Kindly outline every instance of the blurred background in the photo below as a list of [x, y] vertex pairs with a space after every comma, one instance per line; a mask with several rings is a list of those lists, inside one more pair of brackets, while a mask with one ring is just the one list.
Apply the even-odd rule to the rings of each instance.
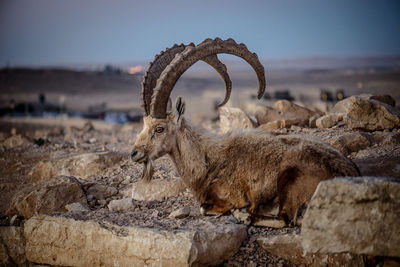
[[[79, 117], [99, 119], [114, 123], [123, 123], [140, 120], [142, 115], [140, 94], [142, 75], [155, 55], [176, 43], [199, 43], [208, 38], [232, 38], [247, 45], [250, 51], [257, 53], [266, 70], [267, 84], [266, 94], [262, 100], [256, 100], [257, 78], [251, 67], [241, 59], [228, 55], [220, 56], [221, 61], [226, 64], [233, 83], [233, 92], [228, 105], [246, 107], [253, 104], [270, 105], [278, 99], [287, 99], [308, 107], [325, 111], [337, 101], [347, 96], [362, 93], [389, 94], [400, 102], [400, 2], [395, 0], [282, 1], [265, 0], [261, 1], [174, 1], [72, 0], [66, 1], [44, 0], [0, 0], [0, 117], [36, 116], [41, 117]], [[216, 117], [215, 105], [223, 99], [225, 92], [223, 83], [216, 72], [204, 63], [198, 62], [181, 77], [173, 92], [173, 97], [184, 96], [187, 102], [187, 115], [193, 120]]]

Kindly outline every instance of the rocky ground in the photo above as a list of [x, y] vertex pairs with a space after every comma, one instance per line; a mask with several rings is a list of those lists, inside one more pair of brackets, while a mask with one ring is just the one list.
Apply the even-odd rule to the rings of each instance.
[[[237, 244], [237, 249], [233, 251], [228, 248], [209, 262], [197, 259], [193, 263], [202, 264], [220, 263], [225, 266], [294, 266], [293, 261], [273, 255], [260, 245], [259, 238], [300, 233], [300, 227], [286, 227], [279, 229], [264, 227], [237, 225], [233, 216], [202, 216], [198, 204], [180, 180], [170, 160], [164, 157], [156, 161], [154, 180], [149, 184], [144, 184], [140, 181], [143, 166], [131, 161], [129, 156], [137, 134], [141, 129], [141, 123], [122, 126], [104, 124], [92, 121], [78, 122], [65, 119], [51, 123], [39, 120], [34, 121], [13, 119], [5, 119], [0, 122], [2, 131], [0, 135], [0, 202], [1, 226], [23, 227], [31, 217], [47, 220], [67, 220], [71, 219], [75, 222], [92, 222], [104, 229], [109, 229], [117, 236], [129, 237], [132, 227], [170, 233], [207, 233], [216, 227], [215, 233], [220, 233], [220, 239], [227, 238], [223, 229], [232, 229], [232, 237], [227, 243]], [[306, 120], [311, 124], [295, 123], [288, 127], [288, 118], [281, 118], [282, 123], [271, 124], [263, 130], [279, 135], [301, 135], [333, 145], [355, 162], [364, 176], [383, 176], [400, 178], [400, 132], [398, 128], [363, 131], [352, 129], [346, 119], [338, 120], [328, 127], [321, 126], [321, 121], [312, 126], [310, 117]], [[29, 261], [42, 264], [61, 265], [57, 258], [47, 263], [45, 258], [39, 258], [27, 247], [28, 261], [22, 252], [19, 257], [12, 254], [6, 239], [3, 235], [0, 250], [3, 264], [25, 264]], [[202, 126], [219, 131], [227, 127], [217, 122], [203, 121]], [[32, 221], [25, 230], [28, 245], [38, 241], [33, 237], [27, 237]], [[54, 217], [41, 217], [37, 214], [49, 214]], [[210, 242], [207, 236], [204, 242]], [[155, 264], [149, 261], [143, 264]], [[208, 256], [199, 252], [202, 257]]]

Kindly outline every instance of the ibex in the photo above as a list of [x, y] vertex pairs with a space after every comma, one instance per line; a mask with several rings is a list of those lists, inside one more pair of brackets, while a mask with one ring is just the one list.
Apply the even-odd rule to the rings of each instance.
[[248, 62], [256, 72], [259, 83], [258, 99], [262, 97], [265, 89], [265, 76], [264, 69], [256, 54], [250, 52], [244, 44], [237, 44], [233, 39], [223, 40], [216, 38], [215, 40], [207, 39], [196, 46], [192, 43], [188, 45], [176, 45], [156, 56], [146, 72], [142, 86], [143, 106], [145, 114], [143, 130], [138, 134], [131, 157], [134, 161], [145, 164], [143, 178], [148, 181], [152, 178], [153, 170], [152, 161], [166, 154], [170, 156], [180, 176], [192, 192], [206, 214], [222, 214], [236, 208], [238, 209], [246, 207], [251, 214], [257, 214], [258, 206], [269, 203], [278, 197], [279, 203], [279, 217], [289, 221], [295, 218], [299, 207], [307, 204], [320, 181], [339, 176], [355, 176], [359, 174], [357, 167], [337, 150], [326, 144], [297, 136], [275, 136], [259, 130], [242, 131], [222, 136], [210, 134], [193, 126], [183, 117], [185, 105], [181, 98], [177, 99], [175, 111], [168, 112], [168, 103], [172, 89], [182, 74], [197, 61], [202, 60], [214, 67], [226, 82], [226, 97], [220, 105], [224, 105], [228, 101], [231, 90], [231, 83], [225, 65], [218, 60], [217, 54], [224, 53], [236, 55]]

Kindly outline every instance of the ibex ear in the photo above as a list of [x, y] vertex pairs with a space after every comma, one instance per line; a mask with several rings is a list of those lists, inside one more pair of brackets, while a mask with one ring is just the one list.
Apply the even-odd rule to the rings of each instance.
[[184, 115], [185, 107], [185, 103], [182, 98], [183, 97], [178, 97], [176, 103], [176, 122], [178, 125], [179, 128], [181, 123], [182, 117], [183, 113]]
[[170, 96], [168, 101], [167, 108], [167, 114], [171, 114], [172, 110], [172, 101]]

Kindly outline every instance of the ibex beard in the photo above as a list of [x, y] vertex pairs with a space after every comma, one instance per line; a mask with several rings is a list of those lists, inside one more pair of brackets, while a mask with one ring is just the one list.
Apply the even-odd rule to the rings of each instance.
[[143, 84], [143, 104], [145, 113], [143, 130], [138, 135], [131, 155], [133, 160], [145, 164], [143, 178], [150, 182], [153, 172], [153, 161], [166, 154], [172, 159], [180, 176], [196, 198], [205, 214], [222, 214], [234, 209], [247, 207], [250, 214], [257, 214], [259, 206], [270, 203], [278, 198], [279, 208], [278, 217], [290, 221], [294, 220], [299, 209], [308, 203], [319, 182], [337, 176], [353, 176], [360, 175], [357, 167], [337, 150], [326, 144], [297, 136], [275, 136], [258, 130], [241, 131], [226, 135], [216, 135], [197, 129], [184, 119], [185, 103], [178, 97], [174, 110], [170, 113], [167, 108], [170, 94], [176, 82], [185, 70], [199, 60], [203, 60], [214, 67], [224, 79], [227, 92], [223, 105], [229, 99], [231, 83], [225, 67], [216, 57], [216, 53], [230, 53], [244, 58], [256, 71], [260, 86], [258, 96], [262, 97], [265, 87], [264, 69], [255, 54], [249, 52], [243, 44], [238, 45], [231, 39], [224, 41], [218, 38], [214, 40], [207, 39], [196, 47], [192, 44], [175, 46], [158, 55], [147, 71]]

